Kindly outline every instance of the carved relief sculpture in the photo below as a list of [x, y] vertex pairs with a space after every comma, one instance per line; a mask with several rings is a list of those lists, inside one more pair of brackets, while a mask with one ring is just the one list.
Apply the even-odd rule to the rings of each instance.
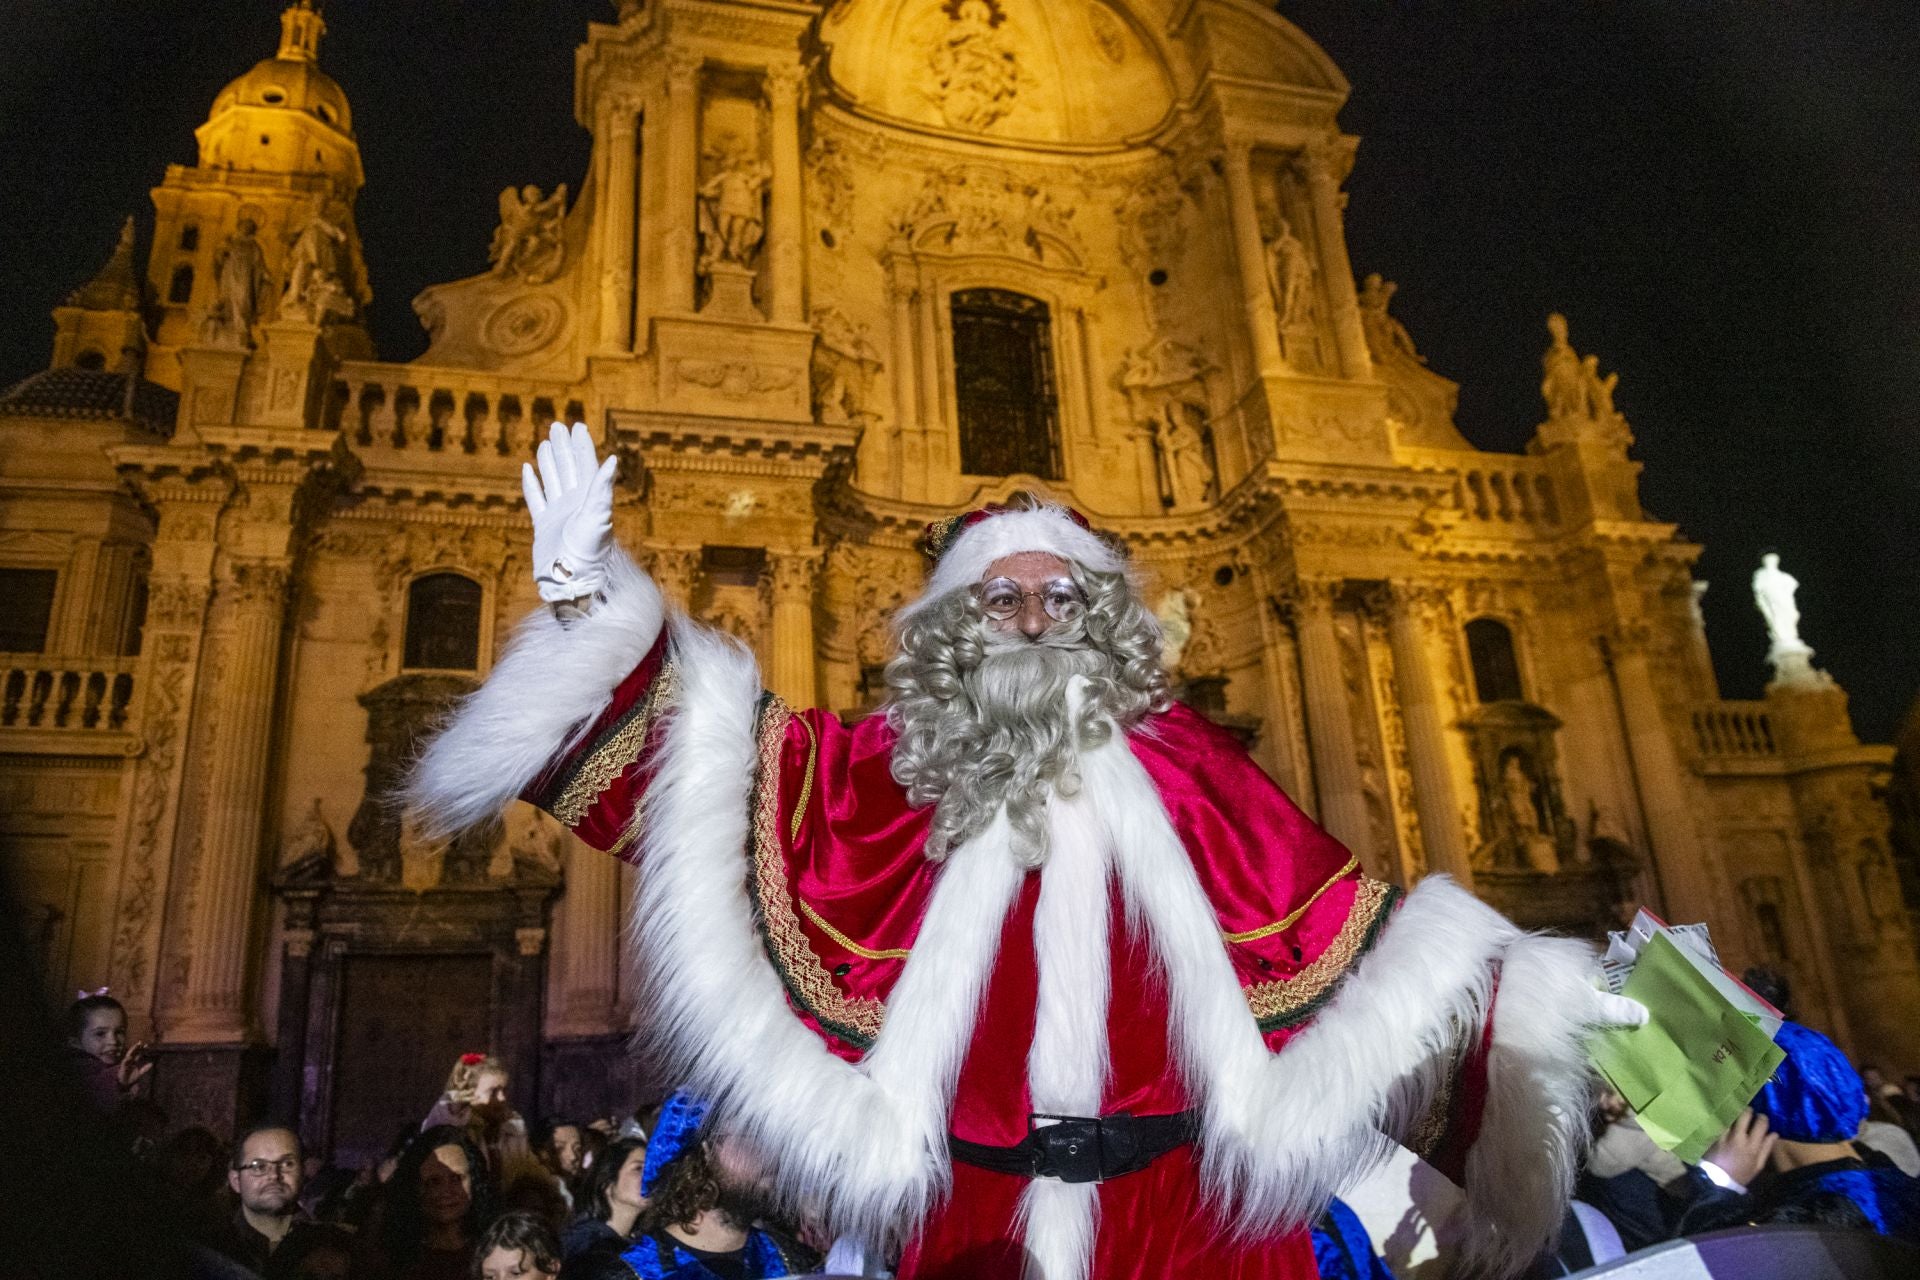
[[260, 319], [269, 279], [263, 250], [257, 240], [258, 214], [249, 207], [240, 214], [236, 231], [223, 244], [214, 257], [216, 296], [202, 326], [201, 338], [212, 345], [250, 350], [252, 327]]
[[864, 423], [876, 415], [871, 408], [873, 378], [883, 367], [877, 348], [868, 337], [864, 326], [856, 327], [837, 307], [825, 306], [814, 309], [813, 324], [817, 335], [811, 362], [811, 383], [816, 421], [829, 424]]
[[519, 189], [507, 187], [499, 195], [500, 221], [488, 250], [493, 275], [502, 278], [517, 278], [529, 284], [543, 284], [556, 278], [565, 264], [566, 252], [563, 231], [568, 184], [562, 182], [549, 196], [542, 197], [539, 187], [531, 183]]
[[951, 20], [946, 30], [935, 37], [927, 52], [928, 94], [948, 124], [961, 129], [985, 131], [1011, 111], [1023, 80], [1014, 46], [999, 29], [1005, 18], [1004, 10], [990, 0], [959, 0], [945, 7]]

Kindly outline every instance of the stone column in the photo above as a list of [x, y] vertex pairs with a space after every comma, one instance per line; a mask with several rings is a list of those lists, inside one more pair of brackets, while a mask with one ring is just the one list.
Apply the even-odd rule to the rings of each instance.
[[1251, 337], [1257, 371], [1263, 375], [1283, 370], [1284, 364], [1278, 337], [1278, 321], [1265, 267], [1265, 254], [1251, 172], [1250, 145], [1230, 143], [1225, 155], [1225, 170], [1235, 254], [1240, 273], [1245, 313], [1252, 330]]
[[699, 76], [704, 62], [700, 55], [679, 49], [670, 54], [667, 63], [667, 115], [665, 170], [665, 223], [660, 241], [663, 255], [661, 306], [666, 311], [692, 312], [694, 305], [696, 200], [698, 176]]
[[700, 569], [701, 553], [699, 549], [662, 547], [653, 549], [648, 556], [648, 569], [668, 604], [684, 612], [690, 609], [694, 590]]
[[1460, 808], [1448, 762], [1439, 691], [1434, 682], [1420, 613], [1423, 606], [1438, 604], [1442, 598], [1437, 589], [1396, 582], [1390, 589], [1388, 628], [1394, 668], [1396, 692], [1401, 705], [1417, 812], [1430, 870], [1448, 873], [1470, 888], [1473, 873], [1462, 831]]
[[810, 707], [817, 702], [815, 671], [816, 661], [813, 627], [813, 599], [815, 578], [821, 558], [814, 552], [776, 553], [771, 554], [772, 588], [771, 649], [769, 680], [771, 690], [795, 709]]
[[799, 66], [776, 66], [768, 69], [766, 82], [770, 105], [771, 187], [767, 237], [770, 262], [771, 321], [796, 325], [805, 323], [803, 253], [804, 230], [801, 153], [798, 121], [800, 96], [805, 74]]
[[631, 325], [634, 301], [635, 189], [637, 104], [626, 95], [616, 94], [607, 98], [603, 137], [607, 151], [605, 167], [606, 185], [600, 202], [603, 227], [601, 277], [601, 345], [611, 352], [623, 352], [635, 346]]
[[[1663, 913], [1669, 921], [1733, 920], [1719, 908], [1729, 900], [1692, 821], [1692, 802], [1684, 782], [1685, 768], [1672, 741], [1654, 681], [1648, 651], [1650, 636], [1645, 624], [1629, 623], [1618, 627], [1606, 643], [1619, 694], [1631, 765], [1644, 809], [1659, 883], [1664, 893]], [[1721, 945], [1737, 951], [1745, 941], [1738, 936], [1724, 939]]]
[[1371, 832], [1333, 615], [1334, 597], [1341, 584], [1336, 581], [1301, 580], [1295, 599], [1296, 615], [1308, 732], [1322, 825], [1370, 867], [1373, 856]]
[[247, 1038], [246, 979], [252, 912], [262, 856], [261, 832], [281, 634], [289, 582], [289, 565], [277, 560], [231, 560], [216, 592], [217, 616], [224, 614], [221, 672], [206, 760], [206, 801], [199, 828], [199, 852], [189, 924], [189, 963], [180, 1001], [167, 1032], [169, 1042], [237, 1044]]
[[1317, 247], [1331, 311], [1342, 375], [1352, 380], [1372, 377], [1372, 365], [1360, 315], [1344, 233], [1340, 198], [1333, 170], [1334, 154], [1332, 146], [1311, 147], [1304, 156], [1313, 210]]
[[564, 838], [564, 896], [554, 917], [553, 958], [554, 995], [548, 1031], [555, 1036], [601, 1035], [615, 1029], [615, 1011], [618, 988], [618, 942], [621, 935], [620, 884], [621, 861], [590, 848], [571, 836]]

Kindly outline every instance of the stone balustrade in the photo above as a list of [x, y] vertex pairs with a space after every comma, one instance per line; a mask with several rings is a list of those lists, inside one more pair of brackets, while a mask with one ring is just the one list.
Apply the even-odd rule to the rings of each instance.
[[124, 732], [129, 728], [137, 658], [79, 659], [27, 654], [0, 654], [0, 729]]
[[523, 459], [531, 456], [537, 437], [552, 420], [579, 421], [587, 419], [587, 404], [568, 395], [569, 384], [497, 376], [485, 373], [372, 362], [346, 362], [329, 390], [327, 426], [344, 431], [350, 441], [359, 446], [439, 453], [493, 455]]
[[1551, 528], [1560, 524], [1560, 514], [1552, 482], [1541, 464], [1531, 459], [1511, 458], [1498, 461], [1477, 462], [1457, 469], [1452, 505], [1470, 520]]
[[1702, 758], [1722, 761], [1771, 759], [1779, 755], [1766, 703], [1758, 701], [1721, 701], [1694, 708], [1691, 718], [1696, 751]]

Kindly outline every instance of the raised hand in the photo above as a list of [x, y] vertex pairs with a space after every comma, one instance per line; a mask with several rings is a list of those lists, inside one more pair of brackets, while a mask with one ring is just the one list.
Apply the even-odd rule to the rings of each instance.
[[578, 422], [570, 429], [555, 421], [548, 440], [538, 445], [538, 474], [531, 464], [523, 464], [523, 492], [533, 523], [533, 573], [542, 600], [560, 604], [592, 595], [604, 586], [612, 542], [611, 529], [612, 488], [617, 462], [615, 455], [599, 461], [587, 427]]

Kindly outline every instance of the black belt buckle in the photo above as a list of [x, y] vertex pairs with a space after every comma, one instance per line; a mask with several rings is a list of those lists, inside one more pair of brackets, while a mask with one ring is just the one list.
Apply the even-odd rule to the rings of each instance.
[[[1029, 1140], [1039, 1151], [1038, 1176], [1052, 1177], [1067, 1183], [1099, 1182], [1104, 1178], [1100, 1120], [1077, 1117], [1034, 1114], [1029, 1117]], [[1043, 1125], [1038, 1121], [1053, 1121]]]

